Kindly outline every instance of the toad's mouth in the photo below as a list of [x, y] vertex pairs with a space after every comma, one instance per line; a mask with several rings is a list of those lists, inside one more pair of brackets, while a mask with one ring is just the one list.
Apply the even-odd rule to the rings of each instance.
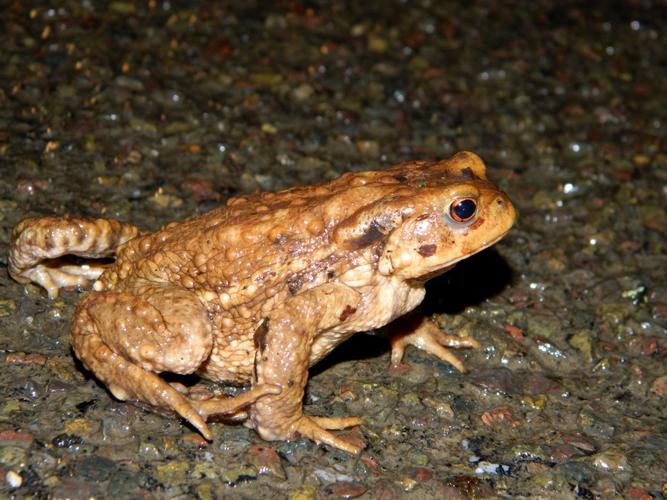
[[432, 270], [425, 273], [413, 279], [416, 282], [425, 282], [450, 270], [459, 262], [494, 245], [503, 238], [504, 238], [511, 228], [508, 228], [507, 230], [488, 242], [483, 243], [480, 247], [471, 252], [456, 258], [448, 262], [438, 266]]

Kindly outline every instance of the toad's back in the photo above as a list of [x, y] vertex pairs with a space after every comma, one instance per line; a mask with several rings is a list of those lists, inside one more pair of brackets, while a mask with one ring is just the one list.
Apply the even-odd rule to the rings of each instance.
[[425, 189], [473, 179], [475, 175], [466, 166], [467, 156], [461, 154], [446, 162], [406, 162], [380, 172], [349, 173], [327, 183], [294, 188], [275, 193], [267, 192], [229, 199], [227, 204], [198, 217], [183, 222], [169, 224], [158, 232], [146, 234], [132, 240], [118, 250], [116, 266], [102, 277], [96, 289], [101, 290], [114, 288], [128, 280], [139, 279], [169, 281], [197, 291], [208, 291], [230, 297], [231, 305], [250, 303], [255, 299], [264, 300], [286, 286], [292, 294], [321, 282], [320, 278], [326, 275], [330, 279], [356, 265], [359, 253], [379, 240], [370, 234], [364, 235], [363, 230], [373, 230], [356, 216], [362, 211], [370, 213], [381, 212], [382, 206], [397, 199], [409, 200]]

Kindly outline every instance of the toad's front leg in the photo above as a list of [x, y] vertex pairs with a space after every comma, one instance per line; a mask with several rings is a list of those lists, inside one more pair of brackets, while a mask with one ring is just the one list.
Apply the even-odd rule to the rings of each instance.
[[255, 333], [256, 355], [255, 365], [257, 384], [276, 385], [282, 389], [280, 394], [265, 396], [252, 405], [250, 413], [251, 421], [260, 436], [268, 440], [278, 440], [304, 436], [318, 443], [324, 443], [351, 453], [359, 453], [362, 448], [336, 436], [327, 430], [341, 429], [361, 424], [361, 419], [355, 417], [335, 418], [303, 416], [303, 399], [314, 340], [317, 335], [327, 331], [345, 319], [346, 312], [357, 307], [359, 299], [358, 292], [341, 285], [324, 285], [308, 291], [289, 300], [279, 310], [272, 313]]

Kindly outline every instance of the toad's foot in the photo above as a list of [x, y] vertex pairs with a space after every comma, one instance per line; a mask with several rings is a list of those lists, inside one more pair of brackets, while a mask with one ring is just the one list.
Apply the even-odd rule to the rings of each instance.
[[46, 290], [49, 298], [54, 299], [58, 297], [60, 289], [67, 288], [72, 288], [83, 289], [88, 288], [90, 283], [98, 278], [107, 267], [103, 265], [91, 265], [87, 264], [79, 266], [71, 265], [64, 265], [55, 267], [39, 264], [31, 268], [24, 270], [18, 275], [12, 275], [16, 280], [22, 282], [32, 282], [38, 284]]
[[190, 403], [205, 420], [210, 416], [225, 415], [234, 420], [238, 420], [247, 418], [247, 413], [238, 411], [244, 408], [255, 402], [263, 396], [280, 394], [281, 390], [277, 385], [263, 384], [251, 388], [250, 390], [233, 397], [221, 396], [217, 396], [204, 400], [191, 400]]
[[323, 417], [301, 416], [301, 418], [294, 423], [292, 427], [294, 436], [299, 435], [310, 439], [319, 444], [325, 444], [352, 454], [359, 454], [365, 446], [356, 445], [329, 432], [328, 430], [340, 430], [350, 427], [357, 426], [362, 424], [362, 420], [357, 417], [343, 417], [337, 418]]
[[281, 390], [278, 386], [266, 384], [256, 386], [245, 392], [234, 397], [224, 395], [220, 396], [216, 396], [206, 389], [203, 389], [201, 386], [187, 387], [181, 383], [172, 381], [168, 384], [191, 402], [190, 403], [206, 421], [211, 417], [224, 416], [223, 420], [229, 422], [242, 422], [246, 421], [248, 417], [247, 406], [253, 403], [263, 396], [280, 394]]
[[396, 366], [400, 364], [403, 358], [407, 345], [412, 345], [426, 351], [451, 364], [460, 372], [466, 372], [465, 368], [461, 361], [449, 350], [443, 346], [458, 348], [462, 347], [477, 348], [481, 346], [479, 342], [471, 337], [460, 337], [456, 335], [445, 334], [432, 322], [424, 317], [410, 332], [400, 331], [394, 334], [391, 339], [392, 346], [391, 361], [392, 365]]
[[45, 288], [51, 298], [57, 297], [60, 288], [69, 287], [86, 287], [90, 281], [96, 280], [105, 268], [101, 265], [90, 265], [74, 266], [61, 262], [59, 258], [66, 255], [73, 255], [93, 259], [113, 256], [118, 246], [138, 235], [140, 231], [135, 226], [110, 219], [98, 219], [59, 217], [25, 218], [13, 230], [9, 247], [8, 266], [9, 274], [16, 280], [22, 283], [32, 281]]

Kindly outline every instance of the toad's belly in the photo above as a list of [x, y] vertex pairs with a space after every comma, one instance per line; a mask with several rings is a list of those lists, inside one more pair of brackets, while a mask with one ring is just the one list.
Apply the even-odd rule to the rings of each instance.
[[315, 336], [310, 355], [310, 365], [313, 365], [322, 359], [338, 345], [357, 332], [363, 332], [382, 327], [413, 309], [422, 302], [426, 290], [421, 286], [411, 286], [390, 277], [379, 281], [370, 286], [359, 289], [362, 299], [355, 313], [351, 315], [347, 321]]
[[255, 358], [255, 348], [252, 339], [241, 339], [222, 336], [216, 336], [210, 356], [200, 367], [196, 373], [201, 376], [207, 379], [218, 382], [229, 382], [242, 384], [246, 384], [252, 381]]

